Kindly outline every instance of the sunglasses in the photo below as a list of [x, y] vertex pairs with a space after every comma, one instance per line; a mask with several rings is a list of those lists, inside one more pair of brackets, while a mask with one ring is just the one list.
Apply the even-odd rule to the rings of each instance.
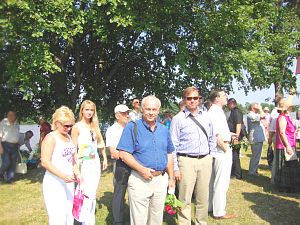
[[65, 129], [69, 129], [73, 127], [73, 125], [62, 125]]
[[124, 116], [125, 116], [129, 115], [129, 111], [125, 111], [127, 112], [119, 112]]
[[90, 130], [91, 138], [92, 138], [92, 142], [96, 141], [95, 140], [95, 138], [93, 130]]
[[186, 97], [186, 100], [191, 101], [191, 100], [195, 100], [195, 101], [203, 98], [201, 97]]

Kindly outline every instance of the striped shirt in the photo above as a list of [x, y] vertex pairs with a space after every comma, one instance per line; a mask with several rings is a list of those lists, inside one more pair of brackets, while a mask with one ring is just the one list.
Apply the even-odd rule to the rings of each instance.
[[208, 116], [207, 112], [200, 108], [198, 114], [194, 117], [204, 128], [208, 136], [208, 139], [201, 129], [189, 116], [191, 114], [187, 107], [184, 111], [179, 113], [173, 117], [170, 130], [173, 144], [174, 144], [175, 150], [173, 153], [174, 163], [174, 171], [178, 171], [177, 153], [187, 154], [196, 156], [201, 155], [205, 155], [210, 154], [211, 156], [215, 156], [217, 151], [216, 146], [216, 140], [211, 120]]

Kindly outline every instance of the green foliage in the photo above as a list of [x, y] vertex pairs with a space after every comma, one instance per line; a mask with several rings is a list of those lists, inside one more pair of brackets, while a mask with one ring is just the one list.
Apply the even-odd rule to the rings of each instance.
[[[0, 65], [1, 93], [7, 93], [0, 96], [0, 104], [22, 106], [24, 117], [39, 114], [50, 115], [57, 106], [66, 105], [75, 110], [77, 105], [85, 98], [93, 100], [97, 105], [102, 117], [108, 117], [117, 103], [129, 103], [134, 96], [140, 98], [149, 94], [156, 94], [162, 101], [163, 105], [176, 100], [181, 95], [184, 88], [195, 84], [206, 97], [212, 88], [232, 89], [232, 82], [235, 78], [245, 91], [269, 87], [273, 82], [280, 91], [295, 87], [295, 79], [289, 69], [293, 59], [299, 52], [296, 45], [299, 38], [299, 26], [298, 5], [291, 2], [283, 3], [274, 0], [260, 1], [195, 1], [173, 0], [158, 1], [88, 0], [77, 1], [67, 0], [46, 1], [34, 0], [6, 0], [0, 4]], [[3, 113], [5, 108], [1, 108], [0, 113]]]

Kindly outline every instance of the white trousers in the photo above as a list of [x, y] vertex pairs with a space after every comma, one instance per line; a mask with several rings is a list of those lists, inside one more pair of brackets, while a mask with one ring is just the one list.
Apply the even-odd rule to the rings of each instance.
[[168, 180], [168, 174], [161, 175], [154, 177], [151, 181], [147, 181], [135, 171], [133, 169], [128, 181], [128, 190], [130, 210], [130, 225], [158, 225], [162, 224], [163, 216], [164, 204], [167, 192]]
[[213, 164], [213, 170], [211, 179], [210, 183], [209, 206], [209, 211], [213, 211], [213, 215], [216, 217], [220, 217], [225, 215], [226, 213], [225, 208], [226, 210], [226, 195], [229, 188], [230, 178], [232, 163], [232, 150], [231, 148], [225, 152], [218, 147], [217, 148], [218, 152]]
[[74, 219], [72, 213], [73, 202], [74, 196], [74, 183], [66, 183], [61, 179], [56, 176], [52, 175], [53, 174], [46, 173], [43, 180], [43, 194], [49, 220], [49, 225], [73, 225]]
[[83, 178], [83, 188], [84, 192], [89, 198], [84, 200], [89, 202], [88, 203], [89, 207], [88, 213], [89, 211], [89, 215], [87, 215], [86, 220], [81, 223], [84, 225], [95, 225], [95, 217], [96, 201], [96, 197], [97, 189], [100, 179], [101, 172], [100, 165], [100, 161], [96, 159], [92, 160], [83, 160], [80, 170], [82, 178]]

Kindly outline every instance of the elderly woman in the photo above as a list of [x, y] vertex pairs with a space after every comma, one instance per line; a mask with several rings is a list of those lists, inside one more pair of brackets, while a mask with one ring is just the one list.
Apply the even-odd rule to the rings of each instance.
[[68, 134], [75, 121], [73, 112], [67, 106], [62, 106], [56, 110], [52, 117], [52, 125], [53, 131], [48, 134], [42, 142], [41, 151], [41, 164], [46, 170], [43, 181], [43, 191], [44, 199], [49, 219], [49, 225], [55, 225], [60, 224], [69, 225], [74, 223], [72, 212], [73, 201], [74, 197], [74, 181], [81, 178], [76, 163], [76, 149], [69, 134]]
[[[276, 149], [275, 153], [276, 157], [275, 165], [276, 163], [275, 180], [275, 184], [278, 188], [280, 192], [294, 192], [296, 188], [296, 180], [299, 167], [297, 156], [291, 157], [296, 154], [295, 149], [296, 144], [295, 137], [295, 132], [296, 130], [292, 120], [291, 121], [290, 113], [292, 109], [292, 103], [291, 99], [282, 99], [279, 103], [278, 109], [279, 115], [277, 119], [276, 130]], [[292, 160], [288, 160], [289, 157]]]

